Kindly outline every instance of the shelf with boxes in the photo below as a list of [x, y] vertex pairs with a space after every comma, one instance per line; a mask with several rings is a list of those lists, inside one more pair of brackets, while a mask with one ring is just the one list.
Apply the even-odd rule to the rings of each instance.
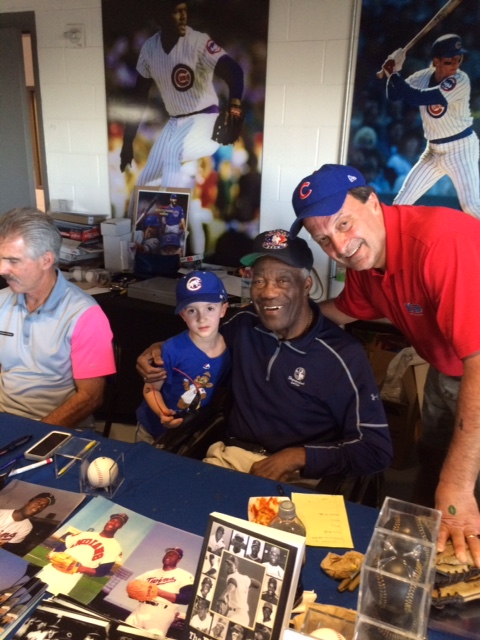
[[133, 271], [134, 267], [135, 249], [135, 245], [132, 240], [132, 227], [130, 218], [108, 218], [101, 223], [100, 227], [103, 240], [104, 254], [104, 264], [105, 268], [111, 271]]

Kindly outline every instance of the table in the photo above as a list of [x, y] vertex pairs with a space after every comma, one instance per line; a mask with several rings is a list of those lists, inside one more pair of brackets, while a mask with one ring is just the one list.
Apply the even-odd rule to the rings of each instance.
[[[114, 502], [160, 522], [203, 536], [206, 528], [209, 514], [214, 511], [246, 519], [248, 500], [251, 496], [278, 495], [278, 483], [210, 465], [155, 449], [145, 443], [132, 444], [108, 439], [90, 431], [82, 431], [75, 434], [100, 441], [95, 454], [116, 458], [123, 452], [125, 463], [125, 480], [114, 497]], [[344, 554], [345, 549], [330, 549], [308, 546], [306, 555], [307, 559], [303, 574], [304, 589], [316, 590], [318, 602], [356, 609], [358, 592], [337, 592], [338, 583], [325, 575], [319, 566], [328, 551]], [[378, 513], [375, 509], [351, 503], [346, 503], [355, 549], [362, 552], [366, 551]], [[0, 413], [0, 446], [22, 435], [33, 434], [36, 440], [52, 430], [49, 425], [13, 415]], [[74, 473], [68, 473], [56, 480], [54, 466], [48, 464], [15, 477], [24, 481], [72, 491], [78, 491], [78, 476]], [[457, 636], [437, 631], [429, 631], [428, 640], [447, 640]], [[2, 465], [19, 454], [18, 450], [2, 457]], [[283, 483], [285, 494], [290, 495], [292, 487]]]

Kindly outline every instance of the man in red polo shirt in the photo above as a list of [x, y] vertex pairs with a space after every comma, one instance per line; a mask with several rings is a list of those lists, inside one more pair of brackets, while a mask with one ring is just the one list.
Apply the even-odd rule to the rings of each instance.
[[297, 218], [290, 231], [294, 237], [303, 225], [328, 256], [347, 269], [345, 288], [338, 297], [322, 303], [322, 313], [340, 325], [359, 319], [370, 320], [387, 317], [404, 334], [422, 357], [430, 363], [424, 396], [422, 446], [425, 454], [421, 461], [437, 460], [439, 476], [435, 496], [435, 506], [443, 512], [438, 547], [441, 551], [450, 536], [459, 560], [466, 561], [465, 550], [468, 543], [476, 563], [480, 567], [480, 514], [474, 491], [480, 468], [480, 308], [480, 222], [465, 213], [441, 207], [406, 206], [384, 206], [356, 168], [340, 165], [325, 165], [299, 183], [293, 194], [293, 205]]

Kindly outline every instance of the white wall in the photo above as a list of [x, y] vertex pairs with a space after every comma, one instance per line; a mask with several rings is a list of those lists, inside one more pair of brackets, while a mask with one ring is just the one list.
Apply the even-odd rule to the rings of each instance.
[[[348, 62], [353, 11], [356, 0], [270, 0], [264, 151], [262, 173], [261, 230], [278, 227], [289, 228], [293, 218], [291, 195], [297, 183], [321, 164], [340, 161], [340, 145], [346, 98]], [[2, 0], [0, 12], [35, 11], [47, 161], [48, 183], [52, 209], [68, 206], [71, 210], [110, 214], [104, 66], [100, 0]], [[70, 48], [63, 34], [69, 24], [85, 24], [86, 47], [81, 49]], [[328, 263], [323, 253], [311, 242], [315, 255], [316, 265], [325, 283], [328, 275]]]

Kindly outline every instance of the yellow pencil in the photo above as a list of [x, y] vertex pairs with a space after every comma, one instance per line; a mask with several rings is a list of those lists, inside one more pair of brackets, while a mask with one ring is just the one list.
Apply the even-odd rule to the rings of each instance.
[[73, 465], [76, 461], [80, 459], [92, 448], [97, 444], [97, 441], [92, 440], [68, 463], [58, 473], [58, 477], [59, 477], [68, 471]]

